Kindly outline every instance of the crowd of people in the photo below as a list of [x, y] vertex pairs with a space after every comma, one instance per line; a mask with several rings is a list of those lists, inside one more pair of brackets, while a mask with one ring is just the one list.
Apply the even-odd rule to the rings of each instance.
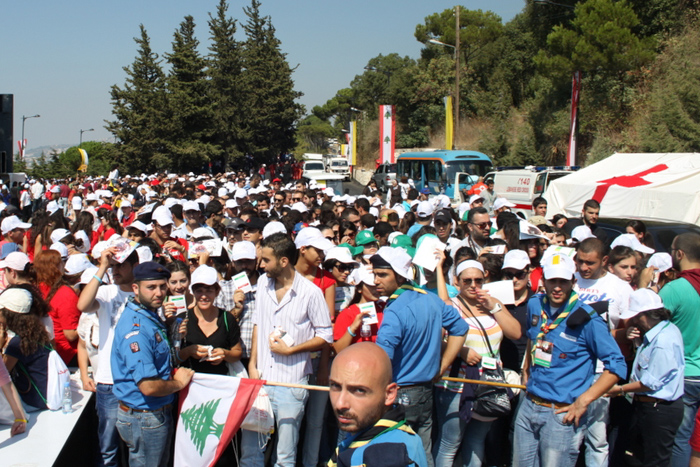
[[[265, 386], [277, 424], [272, 438], [242, 428], [218, 465], [300, 465], [537, 466], [700, 465], [700, 424], [696, 424], [700, 391], [700, 235], [688, 231], [675, 237], [669, 253], [657, 251], [642, 221], [629, 221], [625, 233], [613, 238], [597, 225], [601, 204], [588, 199], [578, 217], [548, 216], [546, 199], [537, 197], [528, 216], [511, 212], [514, 205], [494, 193], [492, 183], [478, 183], [459, 206], [404, 177], [384, 194], [371, 181], [358, 197], [294, 177], [290, 165], [283, 180], [266, 169], [210, 175], [168, 174], [83, 177], [65, 180], [30, 180], [0, 205], [0, 346], [3, 350], [0, 379], [0, 421], [11, 424], [11, 435], [25, 432], [31, 412], [47, 409], [47, 363], [54, 349], [67, 366], [78, 368], [84, 390], [96, 392], [100, 465], [169, 465], [174, 438], [172, 421], [178, 395], [196, 373], [246, 376], [292, 386]], [[475, 380], [495, 381], [497, 386], [474, 384]]]

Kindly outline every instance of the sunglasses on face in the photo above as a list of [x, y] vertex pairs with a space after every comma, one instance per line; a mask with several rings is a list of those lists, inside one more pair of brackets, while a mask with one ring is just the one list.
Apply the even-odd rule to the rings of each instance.
[[364, 248], [370, 248], [368, 249], [374, 248], [378, 248], [378, 242], [372, 242], [363, 245]]
[[282, 198], [276, 198], [275, 197], [274, 202], [280, 202], [280, 203], [284, 201], [284, 199]]
[[354, 269], [352, 265], [342, 264], [344, 263], [338, 263], [336, 266], [337, 269], [341, 272], [349, 272], [353, 270]]
[[527, 271], [523, 270], [524, 271], [511, 272], [513, 271], [504, 271], [503, 274], [504, 279], [509, 280], [517, 279], [518, 280], [524, 280], [527, 275]]
[[491, 225], [492, 227], [492, 222], [488, 221], [490, 222], [476, 223], [471, 223], [478, 228], [483, 230], [486, 229], [490, 229]]
[[468, 286], [469, 285], [482, 286], [484, 282], [484, 278], [467, 278], [461, 280], [463, 284]]
[[298, 202], [302, 201], [302, 198], [297, 198], [296, 197], [292, 198], [293, 201], [297, 201]]

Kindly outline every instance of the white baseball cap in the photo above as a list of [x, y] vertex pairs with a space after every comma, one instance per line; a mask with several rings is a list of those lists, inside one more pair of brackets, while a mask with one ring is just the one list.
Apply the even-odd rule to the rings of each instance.
[[397, 274], [405, 278], [410, 280], [412, 276], [411, 270], [412, 258], [403, 248], [395, 248], [384, 246], [379, 249], [376, 254], [371, 257], [370, 261], [375, 269], [387, 269], [388, 266]]
[[238, 206], [238, 204], [235, 199], [227, 199], [225, 203], [225, 207], [230, 209], [234, 208]]
[[256, 249], [255, 245], [251, 242], [247, 241], [239, 241], [234, 244], [232, 248], [231, 254], [231, 258], [233, 261], [244, 260], [256, 260]]
[[14, 216], [9, 216], [2, 220], [2, 222], [0, 225], [0, 229], [4, 235], [15, 229], [27, 229], [31, 228], [31, 223], [23, 223], [17, 216], [13, 215]]
[[304, 227], [297, 235], [295, 241], [295, 246], [299, 249], [303, 247], [311, 246], [325, 251], [334, 247], [333, 243], [324, 237], [320, 230], [314, 227]]
[[82, 240], [82, 246], [76, 248], [82, 253], [86, 253], [90, 250], [91, 242], [86, 232], [82, 229], [75, 232], [74, 236], [76, 240]]
[[547, 259], [542, 261], [543, 273], [545, 280], [557, 278], [568, 280], [572, 280], [576, 271], [576, 267], [573, 259], [566, 255], [562, 254], [556, 254], [545, 258]]
[[70, 275], [80, 274], [88, 268], [93, 266], [89, 260], [86, 254], [77, 254], [75, 255], [70, 255], [65, 265], [65, 274]]
[[420, 202], [419, 202], [416, 210], [416, 214], [420, 217], [428, 217], [432, 215], [434, 211], [434, 209], [432, 203], [428, 201], [422, 201]]
[[371, 269], [366, 266], [362, 265], [354, 272], [357, 283], [362, 282], [368, 285], [373, 286], [375, 285], [375, 277]]
[[611, 249], [617, 246], [626, 246], [642, 253], [647, 254], [652, 254], [655, 250], [642, 244], [639, 240], [635, 234], [627, 233], [618, 236], [610, 245]]
[[157, 224], [161, 226], [171, 225], [174, 224], [173, 217], [172, 219], [172, 214], [169, 209], [163, 206], [158, 206], [160, 207], [156, 208], [152, 215], [152, 221]]
[[[469, 205], [473, 204], [476, 201], [480, 199], [483, 201], [484, 199], [483, 197], [477, 194], [473, 194], [469, 199]], [[468, 207], [467, 208], [468, 210]]]
[[515, 204], [514, 204], [510, 202], [506, 199], [501, 197], [497, 197], [492, 207], [494, 211], [498, 209], [500, 209], [504, 207], [508, 207], [510, 208], [515, 207]]
[[56, 229], [50, 234], [50, 239], [52, 243], [56, 243], [59, 242], [67, 236], [71, 234], [70, 233], [67, 229], [59, 228], [60, 229]]
[[5, 290], [0, 296], [0, 308], [3, 308], [19, 314], [26, 314], [30, 311], [32, 303], [32, 296], [30, 292], [23, 288], [13, 287]]
[[120, 208], [131, 207], [132, 207], [132, 205], [130, 201], [126, 199], [123, 199], [120, 204]]
[[68, 252], [67, 248], [63, 243], [57, 242], [58, 243], [53, 243], [50, 248], [50, 250], [58, 251], [64, 261], [68, 256]]
[[55, 201], [50, 201], [46, 206], [46, 211], [52, 214], [59, 210], [60, 208], [57, 202]]
[[647, 267], [651, 266], [656, 267], [659, 272], [663, 272], [672, 268], [672, 259], [669, 253], [654, 253], [649, 259], [647, 263]]
[[191, 236], [193, 240], [197, 239], [212, 238], [216, 238], [216, 235], [210, 230], [204, 227], [199, 227], [195, 229], [194, 229]]
[[527, 253], [522, 250], [517, 249], [515, 250], [510, 250], [504, 255], [504, 259], [502, 269], [507, 269], [507, 268], [519, 270], [523, 270], [530, 265], [530, 259]]
[[235, 192], [234, 198], [243, 198], [247, 197], [247, 191], [243, 188], [238, 188]]
[[333, 197], [335, 194], [334, 190], [332, 187], [328, 187], [324, 189], [323, 192], [326, 196]]
[[126, 227], [128, 231], [128, 229], [135, 229], [147, 234], [149, 229], [147, 225], [140, 221], [136, 220]]
[[653, 310], [664, 308], [663, 302], [659, 295], [653, 291], [647, 288], [641, 288], [634, 291], [630, 295], [629, 308], [621, 314], [620, 319], [629, 319], [634, 317], [643, 312]]
[[325, 257], [326, 260], [333, 259], [345, 264], [352, 264], [355, 269], [360, 266], [359, 262], [353, 260], [350, 250], [346, 247], [336, 246], [327, 251]]
[[216, 270], [212, 267], [204, 265], [200, 265], [192, 274], [191, 279], [191, 288], [198, 284], [212, 285], [217, 283], [218, 277]]
[[27, 265], [30, 261], [29, 257], [23, 252], [16, 251], [8, 254], [4, 260], [0, 261], [0, 268], [7, 268], [12, 269], [18, 271], [23, 271]]
[[587, 225], [581, 225], [574, 228], [571, 233], [571, 239], [581, 242], [589, 238], [594, 238], [595, 236]]
[[293, 204], [292, 203], [291, 209], [294, 210], [295, 210], [301, 213], [308, 212], [308, 208], [306, 206], [303, 202], [297, 202]]
[[194, 201], [186, 201], [183, 206], [183, 211], [194, 211], [201, 212], [201, 210], [198, 202]]
[[286, 234], [288, 233], [284, 224], [278, 221], [274, 221], [267, 223], [263, 229], [262, 234], [263, 239], [264, 239], [276, 233], [282, 233]]

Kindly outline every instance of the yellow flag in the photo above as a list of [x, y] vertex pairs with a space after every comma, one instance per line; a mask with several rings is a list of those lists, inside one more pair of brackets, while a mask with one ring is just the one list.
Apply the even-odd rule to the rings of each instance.
[[447, 96], [444, 98], [446, 118], [445, 123], [445, 149], [449, 150], [453, 149], [453, 113], [452, 96]]
[[78, 171], [85, 172], [87, 171], [89, 161], [88, 157], [88, 153], [83, 149], [79, 148], [78, 150], [81, 155], [81, 164], [78, 169]]
[[350, 133], [351, 137], [350, 146], [351, 158], [352, 162], [351, 165], [355, 166], [357, 163], [357, 122], [353, 120], [350, 123]]

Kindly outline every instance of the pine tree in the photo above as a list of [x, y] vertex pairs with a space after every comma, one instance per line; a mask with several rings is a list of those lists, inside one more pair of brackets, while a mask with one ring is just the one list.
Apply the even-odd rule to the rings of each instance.
[[187, 15], [174, 34], [172, 53], [165, 55], [172, 68], [167, 79], [168, 96], [172, 113], [172, 135], [170, 148], [173, 158], [173, 170], [180, 172], [191, 170], [202, 170], [212, 157], [218, 153], [218, 149], [211, 142], [213, 131], [213, 118], [209, 85], [206, 79], [206, 61], [199, 53], [197, 49], [199, 42], [194, 36], [195, 24], [192, 16]]
[[114, 121], [106, 121], [106, 128], [119, 139], [117, 146], [120, 162], [126, 171], [136, 172], [167, 168], [170, 164], [171, 160], [167, 145], [168, 138], [167, 131], [163, 124], [169, 120], [164, 72], [161, 67], [158, 55], [152, 51], [149, 37], [144, 26], [140, 25], [140, 37], [134, 39], [139, 47], [137, 55], [132, 65], [123, 68], [127, 75], [124, 87], [113, 85], [110, 92], [113, 107], [112, 112], [115, 117]]
[[243, 56], [243, 76], [244, 86], [247, 91], [244, 110], [246, 117], [244, 124], [246, 138], [242, 146], [245, 152], [253, 157], [256, 161], [264, 163], [274, 161], [280, 155], [295, 147], [295, 125], [303, 112], [303, 107], [294, 101], [303, 94], [294, 90], [292, 75], [293, 70], [286, 61], [286, 54], [281, 52], [281, 43], [277, 38], [269, 17], [261, 17], [260, 12], [260, 1], [251, 0], [251, 6], [243, 9], [248, 19], [244, 27], [247, 36]]
[[216, 422], [213, 419], [221, 399], [215, 399], [202, 404], [193, 406], [180, 414], [185, 430], [189, 432], [192, 441], [201, 456], [206, 444], [206, 440], [209, 435], [213, 435], [220, 439], [223, 431], [224, 425]]
[[242, 71], [241, 52], [241, 45], [234, 37], [237, 29], [237, 25], [235, 20], [227, 16], [228, 5], [226, 0], [220, 0], [215, 16], [210, 14], [209, 24], [212, 42], [209, 48], [210, 52], [208, 59], [208, 70], [211, 86], [212, 110], [215, 130], [212, 141], [219, 146], [221, 157], [214, 165], [220, 165], [220, 171], [226, 170], [231, 161], [242, 155], [240, 144], [244, 114], [241, 110], [243, 95], [241, 76]]

